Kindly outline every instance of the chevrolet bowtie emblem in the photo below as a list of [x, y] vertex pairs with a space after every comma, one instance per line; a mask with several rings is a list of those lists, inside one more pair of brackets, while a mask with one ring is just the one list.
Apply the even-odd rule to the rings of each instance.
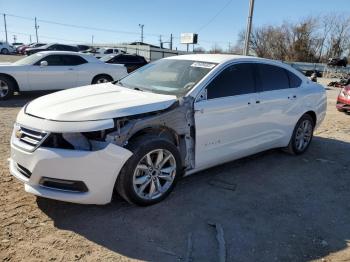
[[20, 129], [16, 131], [15, 134], [16, 138], [20, 139], [22, 135], [21, 129]]

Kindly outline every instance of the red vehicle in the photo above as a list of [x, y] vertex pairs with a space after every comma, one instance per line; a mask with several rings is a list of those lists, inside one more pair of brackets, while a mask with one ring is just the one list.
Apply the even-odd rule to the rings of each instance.
[[348, 85], [343, 87], [338, 96], [336, 107], [339, 111], [346, 112], [350, 112], [350, 85]]

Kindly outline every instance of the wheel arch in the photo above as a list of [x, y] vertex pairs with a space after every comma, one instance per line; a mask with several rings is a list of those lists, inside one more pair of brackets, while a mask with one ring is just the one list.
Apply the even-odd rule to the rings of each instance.
[[317, 116], [315, 112], [316, 111], [310, 110], [306, 112], [305, 112], [299, 119], [304, 115], [310, 115], [313, 120], [314, 124], [315, 127], [317, 123]]
[[186, 154], [187, 154], [187, 149], [184, 136], [177, 134], [177, 132], [171, 128], [166, 126], [149, 126], [139, 130], [133, 134], [132, 134], [128, 140], [128, 141], [132, 141], [133, 140], [138, 139], [143, 136], [150, 135], [154, 135], [167, 140], [174, 144], [177, 148], [179, 152], [181, 159], [181, 165], [184, 166]]
[[19, 91], [19, 86], [17, 80], [12, 76], [8, 74], [4, 73], [0, 73], [0, 77], [1, 76], [7, 77], [11, 79], [15, 85], [15, 91], [19, 92], [20, 90]]
[[98, 73], [100, 74], [96, 74], [93, 78], [92, 77], [91, 84], [93, 84], [96, 78], [102, 76], [106, 76], [111, 78], [113, 82], [114, 80], [114, 79], [110, 74], [106, 73]]
[[164, 126], [150, 126], [141, 129], [136, 132], [128, 139], [129, 141], [140, 137], [140, 136], [153, 134], [151, 135], [159, 136], [160, 138], [164, 138], [170, 141], [175, 145], [178, 146], [179, 138], [176, 132], [172, 129], [168, 127]]

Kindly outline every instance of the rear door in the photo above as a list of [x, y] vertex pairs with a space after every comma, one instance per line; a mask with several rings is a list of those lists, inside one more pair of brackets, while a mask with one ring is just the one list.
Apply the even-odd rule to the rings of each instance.
[[256, 145], [258, 138], [256, 135], [256, 128], [257, 116], [255, 112], [256, 94], [254, 73], [252, 64], [246, 63], [241, 63], [229, 66], [216, 76], [201, 94], [199, 99], [194, 103], [195, 114], [196, 136], [195, 157], [196, 168], [203, 168], [244, 156], [253, 153], [257, 150]]
[[257, 130], [261, 133], [261, 142], [265, 148], [284, 146], [288, 143], [296, 121], [297, 113], [299, 110], [297, 103], [299, 92], [298, 85], [299, 87], [302, 81], [296, 75], [281, 67], [275, 65], [258, 63], [256, 64], [258, 95], [258, 101], [257, 112], [259, 115]]

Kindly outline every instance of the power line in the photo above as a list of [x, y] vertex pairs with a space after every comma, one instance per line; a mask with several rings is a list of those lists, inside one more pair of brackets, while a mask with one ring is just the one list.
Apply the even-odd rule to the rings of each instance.
[[[113, 33], [117, 33], [133, 35], [138, 35], [141, 33], [137, 32], [127, 31], [107, 29], [103, 28], [93, 27], [78, 25], [63, 23], [55, 21], [48, 20], [42, 19], [37, 18], [37, 22], [50, 24], [62, 26], [67, 27], [82, 29], [95, 31], [99, 31]], [[233, 0], [229, 0], [211, 19], [198, 30], [196, 31], [198, 32], [200, 31], [216, 19], [221, 13], [232, 1]], [[47, 39], [59, 40], [68, 41], [79, 43], [83, 42], [87, 42], [88, 41], [67, 40], [69, 39], [58, 38], [50, 36], [45, 36], [40, 34], [40, 37]], [[11, 17], [33, 21], [35, 22], [35, 18], [28, 17], [11, 14], [0, 13], [0, 14], [4, 15], [4, 14], [9, 17]], [[199, 41], [206, 43], [218, 43], [227, 44], [227, 41], [214, 41], [202, 39]], [[160, 34], [148, 33], [144, 33], [143, 35], [153, 36], [158, 38]], [[14, 32], [11, 33], [15, 33], [30, 36], [30, 34]], [[180, 40], [180, 37], [173, 36], [172, 39], [175, 39]]]
[[[49, 20], [41, 19], [38, 18], [37, 21], [43, 23], [52, 24], [62, 26], [75, 28], [88, 30], [99, 31], [107, 32], [124, 34], [139, 35], [139, 33], [137, 32], [128, 31], [116, 30], [108, 29], [104, 28], [92, 27], [79, 25], [64, 23]], [[10, 14], [5, 14], [8, 16], [23, 19], [35, 21], [35, 18], [33, 18], [21, 16]], [[144, 35], [154, 36], [158, 37], [160, 35], [158, 34], [149, 33]]]
[[233, 0], [229, 0], [214, 16], [206, 23], [203, 25], [197, 30], [196, 29], [196, 33], [198, 33], [211, 23], [223, 12], [228, 5], [230, 5]]
[[[62, 38], [58, 38], [50, 36], [40, 35], [41, 38], [47, 39], [58, 40], [70, 42], [80, 43], [89, 42], [87, 41], [82, 41], [67, 39]], [[23, 35], [31, 37], [31, 34], [21, 32], [9, 31], [7, 32], [9, 33], [21, 35]], [[0, 32], [6, 32], [2, 30], [1, 30]]]

